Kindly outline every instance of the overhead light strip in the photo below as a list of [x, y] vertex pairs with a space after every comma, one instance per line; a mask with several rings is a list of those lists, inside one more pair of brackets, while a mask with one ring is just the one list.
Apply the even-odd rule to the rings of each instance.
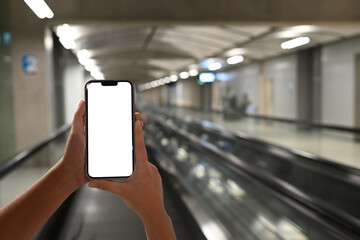
[[232, 65], [237, 64], [243, 62], [244, 58], [243, 56], [239, 55], [235, 56], [233, 56], [228, 58], [227, 61], [228, 64]]
[[298, 37], [285, 42], [281, 43], [281, 48], [284, 49], [291, 49], [305, 45], [309, 43], [310, 42], [310, 38], [308, 37]]
[[64, 47], [64, 48], [69, 49], [74, 49], [78, 46], [77, 45], [74, 39], [75, 33], [73, 29], [67, 24], [62, 24], [64, 25], [57, 26], [56, 31], [57, 36], [58, 36], [60, 41]]
[[24, 0], [24, 1], [37, 16], [41, 19], [48, 18], [50, 19], [54, 17], [54, 14], [50, 8], [46, 3], [44, 0]]
[[214, 71], [218, 70], [222, 68], [222, 64], [219, 62], [212, 62], [214, 63], [210, 63], [208, 67], [209, 70]]

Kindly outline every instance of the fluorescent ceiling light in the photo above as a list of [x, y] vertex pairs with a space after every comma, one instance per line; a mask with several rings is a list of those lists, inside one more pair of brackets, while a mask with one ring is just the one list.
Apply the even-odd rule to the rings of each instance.
[[86, 63], [90, 58], [90, 53], [87, 49], [84, 49], [77, 51], [77, 57], [80, 64], [85, 65], [86, 65]]
[[199, 80], [204, 83], [210, 82], [214, 82], [216, 78], [215, 74], [211, 72], [207, 72], [205, 73], [201, 73], [199, 76]]
[[189, 70], [189, 75], [192, 76], [197, 76], [199, 73], [200, 72], [196, 69], [193, 69]]
[[281, 48], [284, 49], [290, 49], [298, 47], [304, 45], [308, 44], [310, 42], [310, 38], [308, 37], [298, 37], [285, 42], [281, 43]]
[[222, 64], [219, 62], [212, 62], [214, 63], [210, 63], [208, 67], [209, 70], [213, 71], [220, 70], [218, 69], [222, 68]]
[[162, 81], [160, 79], [156, 81], [158, 86], [159, 86], [163, 85]]
[[54, 17], [54, 13], [52, 11], [49, 7], [44, 0], [24, 0], [24, 1], [30, 8], [40, 19], [47, 18], [52, 18]]
[[171, 75], [170, 78], [171, 82], [176, 82], [178, 80], [178, 76], [176, 75]]
[[75, 34], [73, 29], [67, 24], [63, 24], [63, 25], [58, 26], [56, 30], [57, 36], [58, 36], [60, 41], [64, 47], [64, 48], [69, 49], [74, 49], [77, 47], [76, 43], [74, 39]]
[[183, 79], [187, 79], [189, 77], [189, 73], [187, 72], [181, 72], [179, 75], [180, 78]]
[[233, 48], [233, 49], [226, 51], [225, 55], [228, 57], [232, 56], [243, 55], [248, 53], [248, 49], [247, 51], [245, 48]]
[[64, 48], [69, 49], [75, 49], [77, 46], [75, 41], [70, 39], [62, 38], [59, 39], [59, 40], [63, 46]]
[[165, 83], [170, 83], [171, 81], [170, 77], [165, 77], [164, 79]]
[[87, 71], [90, 71], [99, 70], [95, 62], [96, 61], [92, 59], [88, 59], [85, 63], [84, 66]]
[[95, 71], [91, 71], [90, 74], [94, 79], [98, 80], [102, 80], [104, 79], [104, 75], [99, 71], [97, 70], [93, 70]]
[[243, 56], [239, 55], [238, 56], [234, 56], [227, 59], [227, 63], [231, 65], [236, 64], [243, 62], [244, 58]]

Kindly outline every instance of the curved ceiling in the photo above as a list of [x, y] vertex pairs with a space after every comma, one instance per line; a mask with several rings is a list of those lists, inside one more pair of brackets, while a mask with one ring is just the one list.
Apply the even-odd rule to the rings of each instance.
[[128, 79], [137, 84], [147, 82], [189, 69], [190, 65], [196, 65], [204, 59], [212, 57], [224, 58], [234, 55], [240, 54], [244, 56], [246, 61], [260, 60], [298, 50], [283, 50], [280, 46], [281, 42], [300, 36], [308, 36], [311, 40], [310, 44], [300, 48], [307, 48], [360, 34], [360, 26], [327, 26], [323, 25], [279, 26], [252, 25], [248, 26], [226, 25], [215, 25], [211, 26], [205, 25], [142, 26], [74, 24], [69, 26], [71, 30], [71, 36], [76, 43], [75, 54], [82, 50], [86, 50], [100, 72], [108, 79]]

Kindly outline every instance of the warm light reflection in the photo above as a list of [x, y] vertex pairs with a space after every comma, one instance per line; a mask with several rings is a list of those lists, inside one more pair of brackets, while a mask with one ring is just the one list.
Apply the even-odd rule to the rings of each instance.
[[199, 179], [201, 179], [205, 177], [206, 175], [206, 171], [205, 167], [201, 164], [198, 164], [197, 166], [196, 164], [196, 168], [195, 166], [192, 171], [195, 176]]
[[231, 195], [236, 199], [239, 201], [246, 195], [246, 193], [237, 183], [232, 180], [228, 179], [227, 182], [227, 189], [230, 195]]
[[222, 184], [220, 180], [216, 178], [211, 178], [209, 179], [209, 183], [208, 185], [209, 189], [215, 193], [220, 194], [224, 192], [224, 186], [223, 188]]
[[176, 156], [175, 156], [177, 160], [181, 162], [185, 161], [188, 157], [188, 152], [183, 148], [178, 148], [176, 152]]

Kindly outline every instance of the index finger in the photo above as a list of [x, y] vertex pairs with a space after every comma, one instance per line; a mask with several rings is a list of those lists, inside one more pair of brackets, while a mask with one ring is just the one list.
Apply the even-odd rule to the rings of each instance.
[[142, 132], [141, 121], [139, 120], [138, 119], [135, 123], [135, 152], [136, 162], [140, 164], [140, 165], [145, 163], [146, 161], [147, 163], [147, 154], [144, 140]]

